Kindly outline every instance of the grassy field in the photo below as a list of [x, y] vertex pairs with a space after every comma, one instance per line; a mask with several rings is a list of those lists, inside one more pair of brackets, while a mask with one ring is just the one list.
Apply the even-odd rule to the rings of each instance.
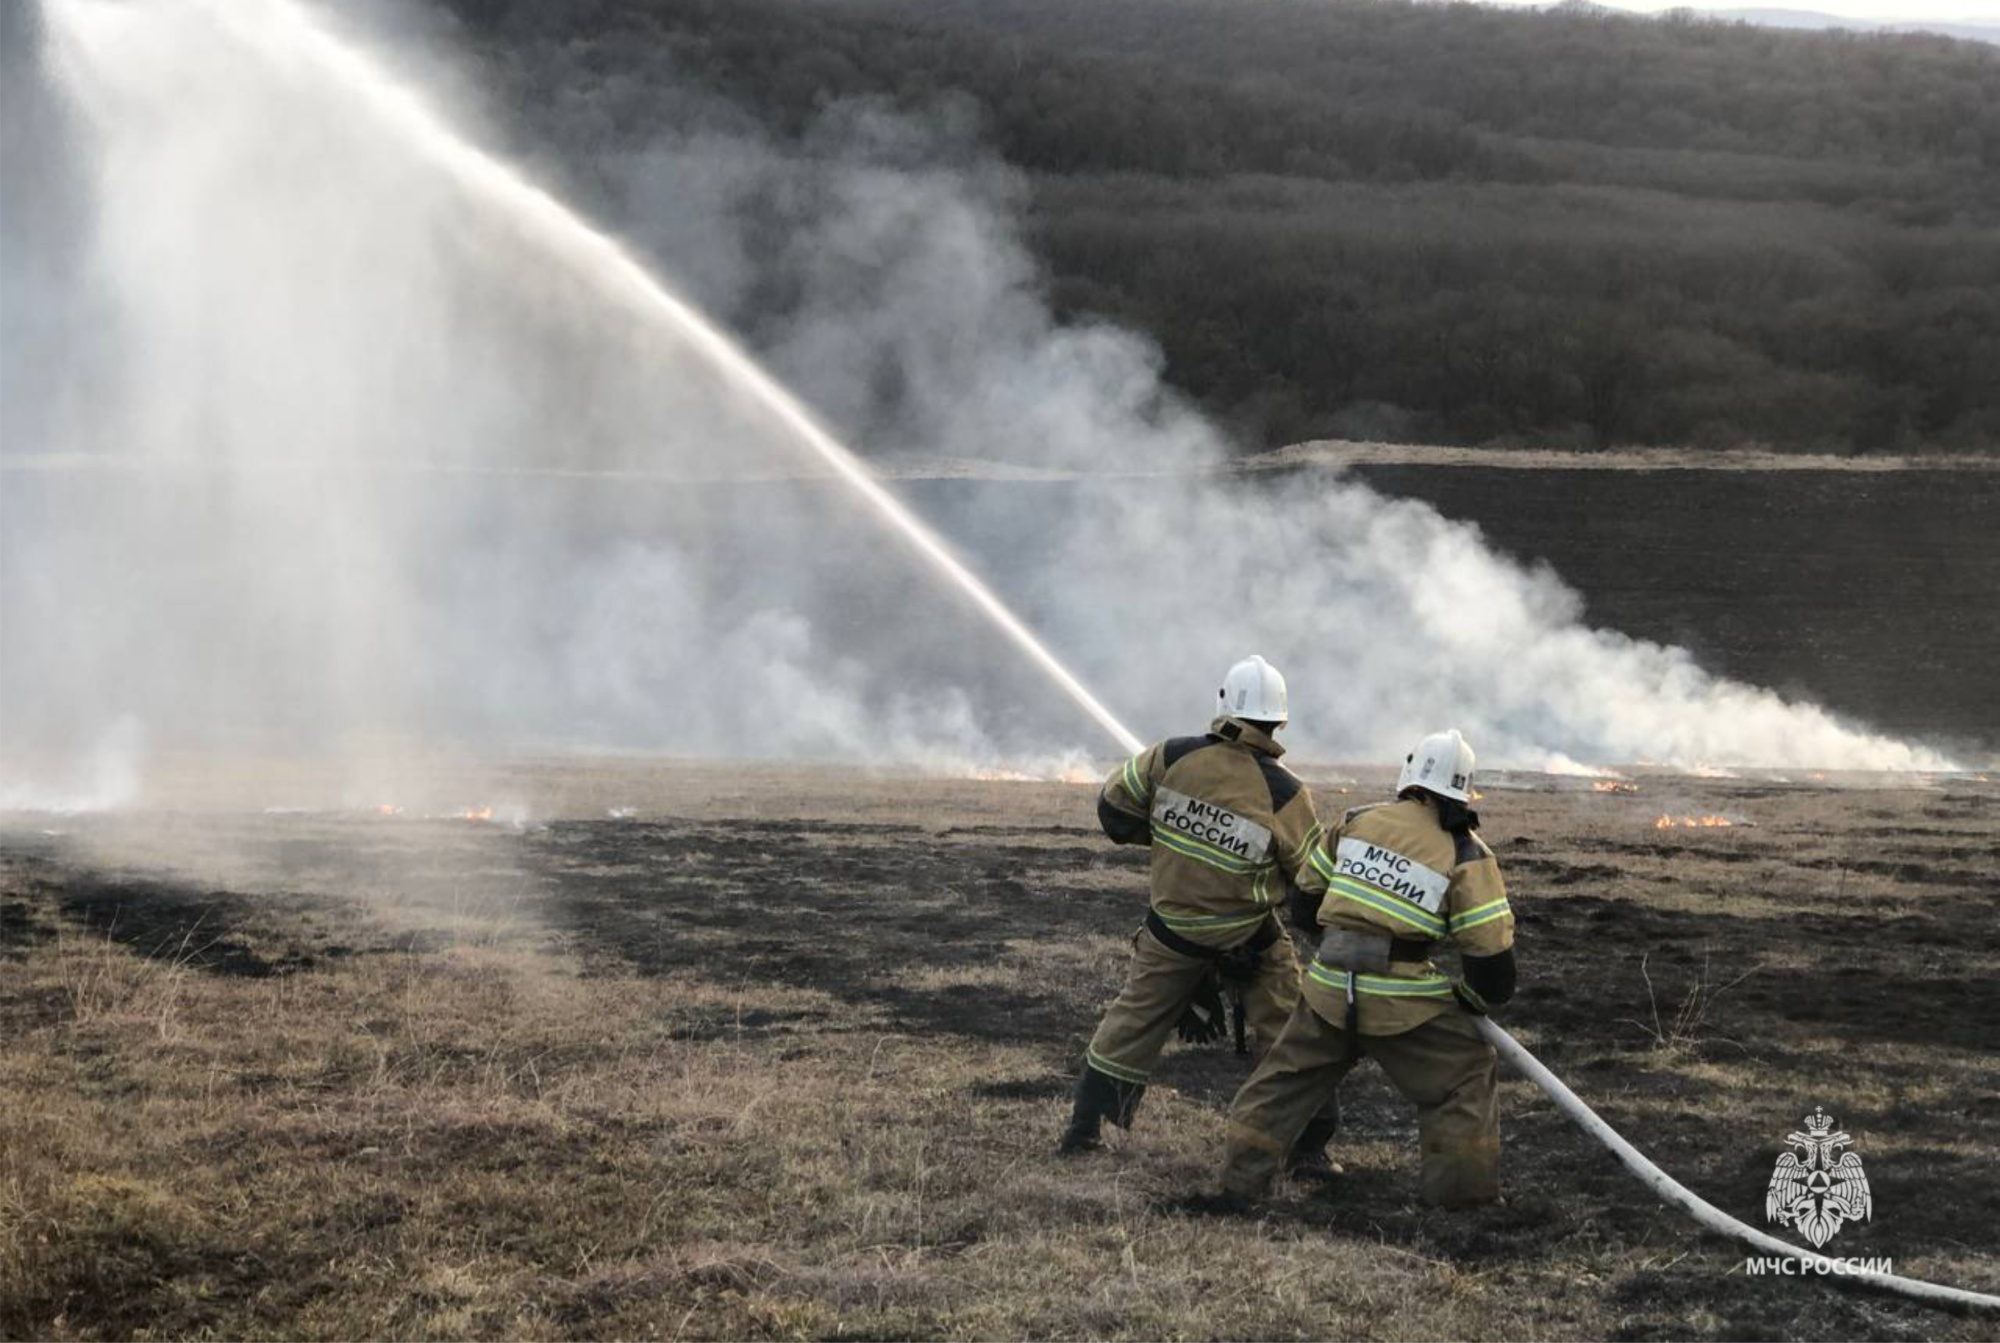
[[[1219, 1049], [1170, 1053], [1133, 1134], [1081, 1162], [1052, 1155], [1080, 1047], [1115, 988], [1145, 897], [1140, 858], [1097, 837], [1086, 787], [621, 762], [438, 776], [368, 808], [263, 814], [313, 791], [268, 777], [211, 794], [204, 810], [0, 819], [0, 1329], [10, 1337], [1600, 1337], [1995, 1338], [2000, 1326], [1818, 1283], [1745, 1278], [1742, 1255], [1659, 1205], [1522, 1080], [1503, 1082], [1507, 1203], [1467, 1215], [1417, 1205], [1413, 1115], [1371, 1068], [1349, 1082], [1340, 1182], [1281, 1186], [1256, 1217], [1203, 1217], [1184, 1201], [1214, 1183], [1226, 1104], [1244, 1069]], [[1755, 1223], [1782, 1138], [1821, 1104], [1853, 1135], [1873, 1185], [1876, 1214], [1828, 1247], [1953, 1285], [2000, 1291], [2000, 1060], [1996, 1055], [2000, 785], [1639, 778], [1637, 793], [1536, 776], [1491, 784], [1482, 808], [1519, 908], [1524, 989], [1503, 1020], [1620, 1129], [1701, 1194]], [[1326, 808], [1373, 796], [1380, 779], [1323, 781]], [[1656, 829], [1659, 814], [1729, 816], [1730, 829]], [[493, 803], [493, 822], [450, 815]]]

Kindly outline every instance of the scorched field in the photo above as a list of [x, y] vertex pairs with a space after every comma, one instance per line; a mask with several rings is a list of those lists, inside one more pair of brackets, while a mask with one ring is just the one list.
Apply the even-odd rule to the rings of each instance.
[[[1418, 1205], [1414, 1116], [1372, 1068], [1349, 1081], [1337, 1183], [1283, 1185], [1254, 1217], [1205, 1216], [1186, 1197], [1214, 1186], [1227, 1102], [1246, 1067], [1220, 1048], [1171, 1050], [1133, 1133], [1081, 1161], [1053, 1155], [1081, 1046], [1115, 989], [1145, 904], [1143, 856], [1100, 839], [1087, 786], [613, 761], [429, 772], [394, 795], [329, 809], [297, 772], [218, 786], [204, 810], [5, 818], [0, 863], [0, 1333], [10, 1337], [838, 1337], [1994, 1337], [1994, 1325], [1812, 1281], [1745, 1276], [1743, 1255], [1659, 1204], [1523, 1080], [1503, 1080], [1506, 1203], [1468, 1215]], [[1844, 1228], [1829, 1253], [1894, 1260], [1897, 1272], [1991, 1292], [2000, 1288], [2000, 1063], [1996, 1058], [2000, 788], [1977, 778], [1737, 780], [1638, 775], [1628, 787], [1535, 775], [1489, 781], [1482, 809], [1519, 913], [1523, 990], [1501, 1019], [1627, 1136], [1714, 1204], [1759, 1225], [1773, 1161], [1805, 1114], [1822, 1105], [1854, 1139], [1874, 1190], [1873, 1219]], [[1324, 812], [1377, 795], [1384, 778], [1309, 770]]]

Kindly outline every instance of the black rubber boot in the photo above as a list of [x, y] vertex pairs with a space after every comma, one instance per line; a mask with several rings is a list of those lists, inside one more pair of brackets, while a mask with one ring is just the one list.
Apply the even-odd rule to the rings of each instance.
[[1286, 1163], [1286, 1173], [1295, 1178], [1326, 1180], [1344, 1174], [1344, 1169], [1327, 1153], [1327, 1146], [1340, 1128], [1337, 1103], [1327, 1111], [1314, 1116], [1294, 1144]]
[[1058, 1152], [1065, 1155], [1094, 1151], [1102, 1147], [1101, 1122], [1107, 1118], [1120, 1127], [1128, 1128], [1144, 1090], [1144, 1085], [1121, 1082], [1086, 1064], [1078, 1078], [1072, 1117], [1059, 1143]]
[[1060, 1155], [1074, 1155], [1101, 1149], [1103, 1145], [1099, 1116], [1077, 1114], [1072, 1117], [1059, 1142], [1058, 1151]]

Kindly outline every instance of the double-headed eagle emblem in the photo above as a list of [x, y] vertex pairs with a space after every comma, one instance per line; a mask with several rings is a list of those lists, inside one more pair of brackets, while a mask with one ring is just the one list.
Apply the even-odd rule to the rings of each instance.
[[1767, 1191], [1766, 1220], [1792, 1227], [1815, 1247], [1823, 1247], [1848, 1221], [1869, 1219], [1873, 1201], [1859, 1155], [1838, 1150], [1853, 1143], [1845, 1132], [1834, 1131], [1834, 1120], [1818, 1107], [1802, 1120], [1806, 1131], [1790, 1133], [1785, 1141], [1800, 1151], [1786, 1151], [1779, 1156]]

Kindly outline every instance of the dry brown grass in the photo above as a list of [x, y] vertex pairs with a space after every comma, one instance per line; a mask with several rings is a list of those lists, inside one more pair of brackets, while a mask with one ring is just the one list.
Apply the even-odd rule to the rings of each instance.
[[[630, 863], [560, 848], [569, 838], [441, 831], [394, 864], [342, 876], [338, 848], [415, 832], [338, 830], [301, 884], [252, 843], [197, 865], [239, 896], [219, 924], [137, 940], [73, 903], [84, 870], [46, 846], [0, 869], [0, 1265], [0, 1334], [9, 1337], [1207, 1337], [1994, 1336], [1992, 1326], [1802, 1283], [1744, 1282], [1739, 1256], [1663, 1215], [1518, 1082], [1506, 1083], [1511, 1203], [1474, 1214], [1434, 1214], [1416, 1205], [1409, 1114], [1367, 1069], [1350, 1086], [1347, 1180], [1331, 1193], [1289, 1185], [1254, 1219], [1196, 1217], [1179, 1200], [1213, 1181], [1235, 1062], [1216, 1052], [1170, 1059], [1133, 1135], [1078, 1164], [1051, 1156], [1076, 1048], [1120, 970], [1131, 868], [1085, 870], [1055, 905], [1023, 854], [1040, 844], [1074, 867], [1079, 835], [991, 835], [750, 833], [750, 840], [888, 865], [867, 889], [760, 894], [730, 866], [732, 823], [712, 817], [671, 854], [607, 830]], [[1699, 877], [1599, 799], [1524, 795], [1487, 802], [1502, 855], [1606, 872], [1563, 888], [1558, 870], [1516, 861], [1532, 983], [1510, 1024], [1672, 1169], [1748, 1210], [1797, 1101], [1851, 1109], [1879, 1190], [1878, 1239], [1854, 1249], [1991, 1291], [2000, 1270], [1993, 1243], [1992, 1062], [1947, 1041], [1904, 1041], [1878, 1063], [1881, 1035], [1842, 1036], [1834, 986], [1827, 1021], [1780, 1033], [1797, 1000], [1754, 998], [1784, 966], [1775, 955], [1690, 1023], [1647, 1016], [1641, 957], [1684, 923], [1616, 933], [1606, 909], [1721, 918], [1745, 867], [1761, 874], [1742, 919], [1771, 902], [1793, 919], [1854, 917], [1856, 901], [1901, 899], [1885, 875], [1861, 873], [1838, 895], [1817, 880], [1817, 794], [1766, 805], [1764, 829], [1688, 839], [1721, 874]], [[1019, 911], [1005, 936], [940, 923], [933, 961], [855, 966], [850, 981], [803, 957], [833, 936], [824, 911], [871, 898], [940, 920]], [[992, 996], [1055, 1005], [1066, 1028], [993, 1029], [928, 1009]], [[670, 933], [557, 916], [608, 883], [633, 910], [673, 913]], [[1662, 1005], [1743, 973], [1696, 956], [1650, 963]], [[690, 896], [786, 902], [787, 917], [733, 928], [698, 924]], [[963, 878], [931, 903], [902, 865], [921, 845]], [[1945, 1230], [1897, 1242], [1924, 1191], [1961, 1200]], [[1065, 793], [1022, 802], [1031, 833]], [[773, 942], [770, 960], [731, 959], [753, 936]], [[298, 825], [275, 850], [300, 871]], [[190, 870], [151, 851], [140, 870]], [[995, 785], [978, 814], [1014, 803]]]

